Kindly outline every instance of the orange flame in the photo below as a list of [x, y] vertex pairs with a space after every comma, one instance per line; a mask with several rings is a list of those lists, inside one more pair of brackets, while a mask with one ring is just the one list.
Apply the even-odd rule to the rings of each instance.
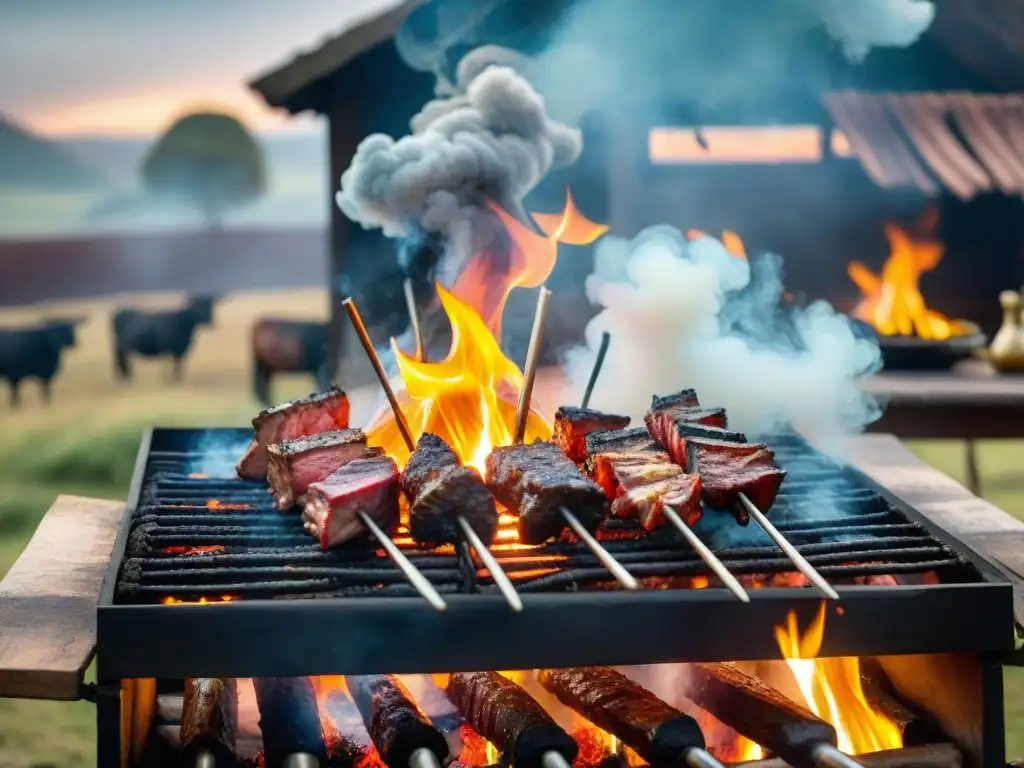
[[160, 551], [167, 555], [191, 555], [218, 554], [224, 552], [226, 548], [224, 545], [206, 545], [188, 546], [181, 545], [165, 547]]
[[250, 504], [224, 503], [216, 499], [211, 499], [205, 503], [206, 508], [212, 511], [227, 511], [253, 509], [255, 505]]
[[207, 597], [203, 596], [195, 600], [185, 600], [171, 596], [164, 597], [161, 601], [162, 604], [169, 605], [196, 604], [209, 604], [229, 602], [239, 599], [230, 595], [223, 595], [216, 597]]
[[920, 276], [935, 269], [944, 256], [944, 246], [937, 240], [912, 238], [909, 233], [895, 224], [885, 224], [885, 234], [890, 246], [890, 253], [885, 263], [880, 278], [860, 262], [851, 262], [847, 267], [848, 275], [862, 293], [863, 298], [852, 313], [854, 317], [869, 324], [883, 336], [915, 336], [929, 340], [944, 340], [963, 332], [956, 322], [928, 308], [919, 287]]
[[795, 612], [789, 611], [785, 626], [775, 626], [775, 632], [777, 643], [793, 674], [809, 709], [836, 729], [839, 749], [849, 754], [861, 754], [902, 747], [902, 737], [896, 725], [886, 716], [872, 708], [864, 695], [858, 657], [850, 657], [817, 659], [824, 635], [826, 606], [823, 601], [816, 616], [802, 637]]

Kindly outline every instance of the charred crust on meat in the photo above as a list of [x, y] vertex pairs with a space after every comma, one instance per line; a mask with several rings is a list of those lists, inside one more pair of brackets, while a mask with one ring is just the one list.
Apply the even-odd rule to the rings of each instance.
[[654, 411], [669, 410], [677, 408], [693, 408], [700, 407], [698, 396], [694, 389], [684, 389], [676, 393], [665, 396], [652, 396], [652, 401], [650, 410]]
[[736, 444], [747, 444], [747, 438], [744, 434], [726, 429], [687, 420], [684, 416], [673, 416], [673, 425], [677, 432], [685, 437]]
[[283, 456], [295, 456], [314, 449], [325, 448], [351, 443], [365, 443], [367, 438], [361, 429], [337, 429], [289, 440], [268, 446], [269, 452]]
[[555, 420], [563, 419], [572, 422], [590, 419], [604, 421], [616, 421], [622, 423], [620, 428], [625, 428], [631, 421], [631, 417], [607, 413], [593, 409], [570, 406], [560, 406], [555, 413]]
[[286, 412], [292, 408], [310, 405], [317, 405], [337, 397], [347, 398], [346, 392], [336, 387], [331, 387], [322, 393], [312, 393], [306, 397], [273, 406], [259, 412], [253, 420], [253, 426], [257, 428], [262, 421], [268, 417]]

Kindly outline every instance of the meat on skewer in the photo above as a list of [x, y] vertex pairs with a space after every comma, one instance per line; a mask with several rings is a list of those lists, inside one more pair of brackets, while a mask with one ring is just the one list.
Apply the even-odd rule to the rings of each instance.
[[625, 429], [593, 432], [585, 436], [584, 445], [587, 456], [587, 469], [592, 471], [592, 464], [597, 456], [604, 453], [649, 452], [664, 452], [663, 448], [653, 439], [645, 426], [638, 426]]
[[653, 531], [665, 522], [665, 506], [672, 507], [689, 526], [695, 524], [701, 518], [701, 479], [699, 475], [685, 473], [666, 453], [635, 452], [631, 453], [607, 453], [598, 455], [595, 464], [594, 479], [612, 500], [611, 513], [617, 517], [638, 520], [646, 530]]
[[473, 728], [502, 752], [504, 763], [516, 768], [565, 768], [575, 760], [579, 746], [523, 688], [496, 672], [477, 672], [473, 673], [452, 673], [446, 690], [449, 698]]
[[436, 728], [417, 706], [400, 680], [395, 675], [367, 675], [363, 676], [346, 676], [346, 683], [380, 757], [389, 768], [428, 768], [432, 765], [445, 765], [449, 760], [449, 747], [444, 735]]
[[182, 753], [183, 765], [199, 765], [203, 754], [209, 755], [215, 765], [226, 766], [234, 763], [238, 721], [238, 707], [237, 688], [234, 678], [190, 678], [185, 681], [184, 699], [179, 734], [179, 747]]
[[587, 531], [594, 532], [607, 515], [609, 502], [599, 487], [580, 472], [578, 468], [553, 442], [539, 441], [495, 448], [487, 459], [487, 484], [495, 498], [518, 517], [519, 540], [527, 544], [540, 544], [561, 534], [566, 525], [561, 509], [569, 509]]
[[538, 679], [541, 685], [561, 702], [633, 749], [654, 768], [666, 768], [683, 764], [692, 750], [705, 751], [705, 740], [696, 720], [672, 707], [626, 676], [608, 667], [583, 667], [564, 669], [546, 669], [538, 671]]
[[304, 756], [318, 766], [326, 765], [327, 754], [314, 687], [308, 677], [292, 678], [258, 678], [253, 680], [260, 717], [259, 724], [262, 735], [266, 768], [285, 768], [286, 764], [300, 759], [293, 756]]
[[252, 420], [255, 436], [238, 464], [237, 472], [240, 477], [257, 480], [263, 479], [267, 473], [269, 458], [267, 450], [270, 445], [286, 440], [336, 429], [348, 428], [350, 407], [347, 395], [342, 391], [333, 387], [325, 392], [279, 405], [263, 411]]
[[748, 514], [739, 500], [740, 494], [744, 494], [757, 509], [764, 513], [773, 505], [786, 473], [775, 464], [774, 454], [765, 444], [739, 444], [716, 440], [688, 439], [686, 449], [686, 465], [691, 472], [699, 473], [702, 479], [702, 497], [707, 506], [713, 509], [733, 511], [740, 523], [748, 523]]
[[280, 510], [289, 510], [297, 503], [302, 503], [309, 485], [324, 479], [349, 462], [357, 459], [383, 455], [382, 448], [368, 448], [366, 435], [360, 429], [344, 429], [323, 432], [271, 445], [268, 449], [269, 463], [267, 477], [270, 490], [275, 500], [275, 506]]
[[555, 413], [552, 441], [562, 449], [570, 459], [580, 465], [588, 458], [584, 440], [588, 434], [599, 431], [619, 430], [627, 427], [630, 422], [630, 417], [604, 413], [593, 409], [562, 406]]
[[462, 464], [457, 455], [441, 438], [425, 432], [421, 437], [401, 476], [401, 487], [409, 502], [410, 533], [419, 544], [431, 547], [460, 541], [463, 537], [458, 520], [461, 515], [487, 546], [492, 542], [498, 525], [498, 516], [494, 498], [477, 471]]
[[303, 515], [307, 532], [319, 541], [322, 549], [333, 547], [364, 535], [367, 530], [358, 513], [365, 513], [386, 532], [399, 523], [399, 497], [400, 475], [396, 463], [389, 457], [379, 456], [371, 458], [357, 459], [343, 466], [324, 480], [313, 484], [309, 487]]
[[651, 411], [668, 411], [693, 408], [700, 408], [700, 403], [695, 389], [684, 389], [676, 393], [665, 396], [652, 396]]
[[672, 460], [687, 470], [687, 444], [694, 439], [706, 439], [721, 442], [741, 444], [748, 443], [744, 434], [715, 426], [689, 421], [684, 416], [669, 415], [668, 419], [655, 420], [651, 435], [660, 446], [670, 455]]
[[731, 665], [720, 663], [699, 663], [690, 666], [693, 686], [689, 697], [721, 721], [742, 735], [774, 753], [796, 768], [808, 768], [818, 765], [823, 746], [835, 748], [838, 739], [835, 729], [829, 724], [753, 676], [748, 675]]

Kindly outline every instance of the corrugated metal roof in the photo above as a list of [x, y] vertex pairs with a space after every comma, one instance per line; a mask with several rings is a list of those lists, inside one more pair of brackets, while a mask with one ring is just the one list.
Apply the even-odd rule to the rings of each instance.
[[943, 187], [965, 201], [994, 188], [1008, 194], [1024, 194], [1024, 94], [973, 94], [961, 92], [937, 93], [882, 94], [845, 91], [827, 94], [824, 98], [825, 105], [839, 128], [844, 132], [868, 175], [883, 188], [915, 187], [926, 194], [935, 196]]

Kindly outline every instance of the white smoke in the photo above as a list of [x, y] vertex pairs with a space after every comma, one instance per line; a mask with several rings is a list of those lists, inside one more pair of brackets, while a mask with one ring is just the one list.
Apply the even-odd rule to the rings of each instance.
[[851, 60], [858, 61], [864, 59], [872, 47], [906, 47], [913, 43], [931, 26], [935, 16], [935, 7], [932, 0], [830, 0], [805, 0], [815, 6], [828, 33], [843, 45], [844, 51]]
[[439, 233], [448, 238], [463, 238], [474, 214], [489, 200], [514, 209], [551, 168], [575, 161], [581, 150], [580, 131], [549, 120], [543, 99], [511, 65], [522, 58], [501, 48], [485, 47], [468, 53], [459, 64], [454, 83], [442, 83], [444, 96], [427, 103], [411, 121], [411, 134], [398, 139], [382, 134], [372, 134], [360, 143], [350, 167], [343, 173], [336, 200], [343, 213], [366, 228], [380, 228], [388, 237], [404, 237], [419, 231]]
[[823, 301], [783, 312], [777, 302], [782, 293], [778, 259], [761, 260], [752, 283], [750, 264], [729, 254], [718, 240], [707, 237], [688, 243], [679, 231], [663, 225], [645, 230], [631, 241], [609, 236], [597, 243], [594, 272], [587, 278], [587, 296], [604, 308], [586, 328], [586, 345], [572, 350], [567, 357], [567, 378], [575, 394], [582, 390], [590, 374], [603, 331], [611, 333], [611, 343], [591, 401], [593, 407], [641, 419], [654, 394], [663, 395], [689, 387], [695, 388], [704, 405], [726, 407], [731, 427], [756, 436], [793, 426], [825, 446], [877, 419], [877, 404], [858, 389], [857, 379], [880, 368], [880, 351], [876, 343], [859, 336], [850, 320]]

